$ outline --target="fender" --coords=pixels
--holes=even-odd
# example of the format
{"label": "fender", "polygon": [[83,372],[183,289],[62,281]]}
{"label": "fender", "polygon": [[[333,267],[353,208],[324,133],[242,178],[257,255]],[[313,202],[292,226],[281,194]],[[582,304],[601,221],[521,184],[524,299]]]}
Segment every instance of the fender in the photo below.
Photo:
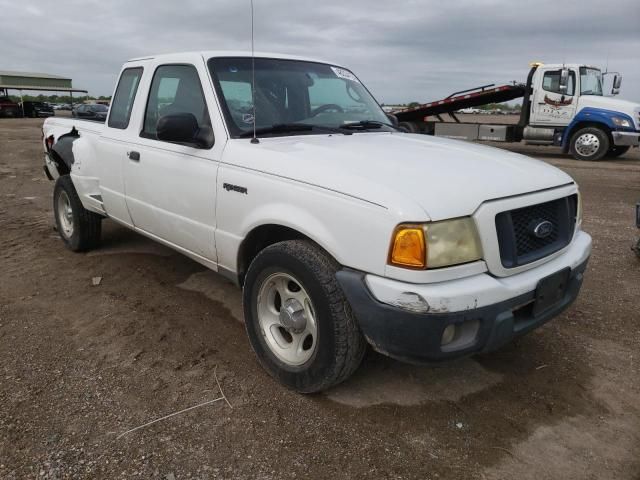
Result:
{"label": "fender", "polygon": [[[66,167],[66,172],[58,172],[61,174],[70,172],[73,164],[75,163],[75,158],[73,152],[73,144],[80,136],[78,131],[73,127],[69,133],[60,136],[55,144],[50,148],[64,164]],[[61,166],[58,166],[58,170],[60,170]]]}
{"label": "fender", "polygon": [[585,107],[578,112],[568,126],[564,129],[563,134],[562,145],[563,149],[567,149],[569,141],[577,125],[581,123],[601,124],[606,127],[608,131],[623,130],[627,130],[617,126],[613,121],[611,117],[619,117],[627,119],[631,125],[634,125],[633,119],[628,115],[621,112],[615,111],[592,107]]}

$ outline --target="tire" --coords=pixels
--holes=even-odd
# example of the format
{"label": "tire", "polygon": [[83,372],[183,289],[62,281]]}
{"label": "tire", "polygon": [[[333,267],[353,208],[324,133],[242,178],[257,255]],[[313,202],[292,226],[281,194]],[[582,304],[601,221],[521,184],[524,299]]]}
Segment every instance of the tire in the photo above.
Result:
{"label": "tire", "polygon": [[321,391],[338,384],[351,376],[359,366],[366,351],[367,344],[360,330],[355,317],[335,277],[340,266],[332,257],[310,242],[302,240],[279,242],[262,250],[251,263],[246,276],[243,291],[243,303],[246,329],[253,349],[261,365],[275,378],[288,387],[301,393],[311,393]]}
{"label": "tire", "polygon": [[62,175],[57,180],[54,189],[53,202],[54,214],[57,230],[66,247],[75,252],[85,251],[96,247],[100,244],[102,216],[89,211],[84,208],[69,175]]}
{"label": "tire", "polygon": [[587,127],[579,130],[571,137],[570,146],[570,152],[573,157],[578,160],[589,161],[597,161],[603,159],[610,149],[610,142],[608,134],[599,128],[593,127]]}
{"label": "tire", "polygon": [[609,149],[609,150],[607,154],[607,157],[612,158],[616,158],[621,156],[625,154],[630,148],[630,146],[614,146]]}

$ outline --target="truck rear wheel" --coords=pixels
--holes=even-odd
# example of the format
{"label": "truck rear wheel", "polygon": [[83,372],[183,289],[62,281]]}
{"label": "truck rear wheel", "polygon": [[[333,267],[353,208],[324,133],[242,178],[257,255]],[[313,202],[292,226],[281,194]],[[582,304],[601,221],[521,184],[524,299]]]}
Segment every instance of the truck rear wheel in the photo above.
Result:
{"label": "truck rear wheel", "polygon": [[260,363],[275,378],[288,387],[302,393],[310,393],[324,390],[345,380],[358,368],[366,350],[366,342],[360,330],[354,315],[335,277],[339,266],[335,260],[311,242],[300,240],[279,242],[262,250],[252,262],[247,273],[243,290],[243,302],[246,328],[250,341]]}
{"label": "truck rear wheel", "polygon": [[588,127],[578,130],[572,137],[570,143],[570,152],[575,159],[586,161],[597,161],[602,159],[609,152],[610,146],[610,142],[608,134],[601,129],[594,127]]}
{"label": "truck rear wheel", "polygon": [[58,233],[67,247],[71,250],[76,252],[88,250],[97,246],[100,241],[102,216],[89,211],[84,208],[69,175],[62,175],[57,180],[54,189],[53,202],[54,214]]}
{"label": "truck rear wheel", "polygon": [[630,146],[612,146],[607,154],[607,157],[612,158],[616,158],[621,156],[625,154],[630,148]]}

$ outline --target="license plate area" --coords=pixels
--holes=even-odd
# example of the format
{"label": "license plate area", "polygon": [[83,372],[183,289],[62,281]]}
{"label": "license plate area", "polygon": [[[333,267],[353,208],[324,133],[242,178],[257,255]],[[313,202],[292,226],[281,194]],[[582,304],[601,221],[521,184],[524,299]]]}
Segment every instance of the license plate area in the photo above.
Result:
{"label": "license plate area", "polygon": [[533,310],[534,317],[553,307],[563,299],[567,289],[570,277],[571,269],[566,268],[540,280],[536,288]]}

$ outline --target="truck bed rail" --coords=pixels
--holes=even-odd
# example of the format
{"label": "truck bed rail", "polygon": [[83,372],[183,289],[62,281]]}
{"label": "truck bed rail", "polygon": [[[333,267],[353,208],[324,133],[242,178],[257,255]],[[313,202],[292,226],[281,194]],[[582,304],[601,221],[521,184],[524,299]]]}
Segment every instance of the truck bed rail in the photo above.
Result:
{"label": "truck bed rail", "polygon": [[447,97],[441,100],[423,104],[416,107],[399,110],[392,112],[400,122],[421,122],[427,117],[447,113],[453,113],[461,109],[475,107],[493,103],[499,103],[523,97],[525,94],[526,88],[524,84],[519,84],[515,83],[510,85],[503,85],[495,87],[491,84],[478,87],[453,93]]}

